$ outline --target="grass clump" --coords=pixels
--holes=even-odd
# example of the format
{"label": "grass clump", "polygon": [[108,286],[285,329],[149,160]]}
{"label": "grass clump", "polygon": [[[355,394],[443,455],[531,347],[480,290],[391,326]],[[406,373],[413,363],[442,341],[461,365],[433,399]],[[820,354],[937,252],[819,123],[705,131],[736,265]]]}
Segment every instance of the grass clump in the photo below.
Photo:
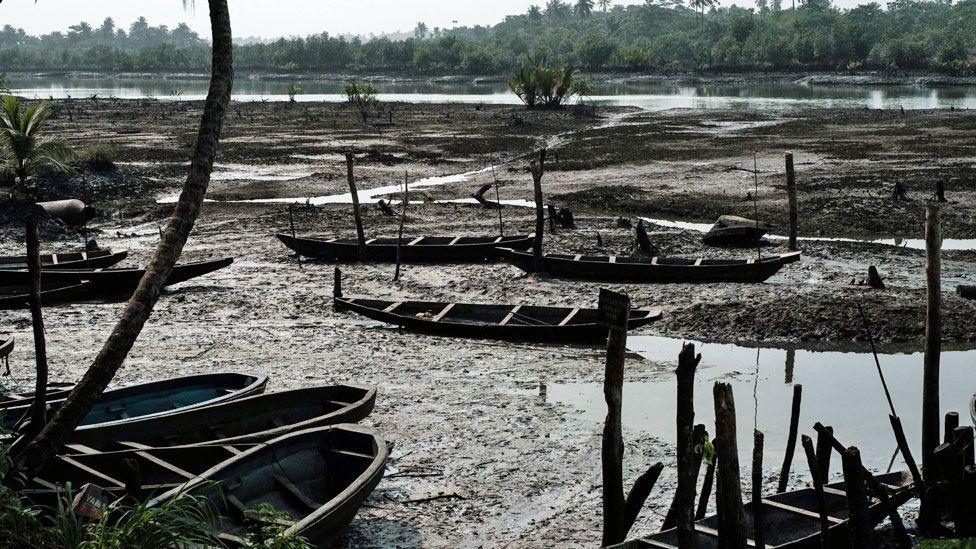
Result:
{"label": "grass clump", "polygon": [[83,148],[80,154],[80,160],[81,164],[96,172],[107,172],[116,170],[115,161],[117,157],[118,151],[115,145],[108,143],[99,143]]}

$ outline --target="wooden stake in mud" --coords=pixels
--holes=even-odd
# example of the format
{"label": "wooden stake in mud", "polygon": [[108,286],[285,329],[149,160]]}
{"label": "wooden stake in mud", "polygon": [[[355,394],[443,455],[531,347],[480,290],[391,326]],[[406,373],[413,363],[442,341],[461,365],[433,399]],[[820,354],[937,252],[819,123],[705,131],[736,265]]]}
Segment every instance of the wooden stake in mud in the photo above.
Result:
{"label": "wooden stake in mud", "polygon": [[[940,406],[939,399],[941,336],[941,259],[940,210],[938,204],[928,204],[926,214],[925,244],[926,248],[926,265],[925,269],[927,290],[926,327],[923,366],[922,425],[922,450],[923,470],[928,470],[932,464],[932,453],[940,441],[939,424]],[[920,508],[919,525],[921,530],[927,534],[937,531],[939,519],[935,510],[938,504],[934,501],[938,496],[931,490],[924,490]]]}
{"label": "wooden stake in mud", "polygon": [[403,202],[401,208],[401,212],[396,251],[396,265],[395,269],[394,282],[399,281],[402,257],[402,243],[406,212],[409,202],[408,174],[405,171],[404,178],[404,189]]}
{"label": "wooden stake in mud", "polygon": [[796,182],[792,152],[785,152],[785,158],[787,177],[787,185],[789,212],[789,249],[792,251],[797,251],[798,219],[796,187]]}
{"label": "wooden stake in mud", "polygon": [[[293,239],[297,239],[293,213],[294,208],[294,204],[289,204],[288,210],[291,235]],[[299,267],[303,268],[302,258],[300,253],[296,252],[295,255],[298,261]]]}
{"label": "wooden stake in mud", "polygon": [[547,204],[547,210],[549,222],[549,229],[551,234],[557,234],[556,226],[558,215],[554,205],[550,203],[551,204]]}
{"label": "wooden stake in mud", "polygon": [[830,535],[829,531],[830,523],[828,515],[823,487],[826,481],[821,475],[813,442],[809,436],[803,435],[801,438],[802,446],[805,452],[809,468],[814,489],[821,530],[820,541],[820,545],[821,549],[829,549],[830,545]]}
{"label": "wooden stake in mud", "polygon": [[[707,432],[704,424],[698,424],[694,426],[692,434],[693,444],[693,457],[692,461],[694,482],[697,484],[704,452],[704,445],[707,440]],[[677,521],[677,502],[679,494],[676,489],[675,495],[663,522],[660,530],[663,531],[675,528]],[[692,498],[691,505],[691,515],[694,521],[695,512],[694,503],[694,498]]]}
{"label": "wooden stake in mud", "polygon": [[499,236],[504,236],[504,231],[502,213],[502,206],[500,199],[499,183],[497,177],[494,158],[492,158],[492,163],[491,168],[495,191],[498,208]]}
{"label": "wooden stake in mud", "polygon": [[944,417],[944,438],[943,442],[952,442],[953,431],[960,425],[959,414],[956,412],[947,412]]}
{"label": "wooden stake in mud", "polygon": [[746,522],[742,500],[740,480],[740,471],[737,448],[735,407],[732,389],[728,383],[716,382],[713,389],[716,427],[716,452],[718,457],[717,474],[717,504],[720,508],[718,527],[720,548],[744,549],[747,543]]}
{"label": "wooden stake in mud", "polygon": [[816,452],[817,462],[820,469],[820,476],[826,484],[829,478],[832,447],[828,434],[831,438],[833,434],[833,426],[826,426],[824,429],[825,434],[823,435],[818,431],[816,446]]}
{"label": "wooden stake in mud", "polygon": [[917,486],[922,486],[923,480],[914,457],[911,452],[899,417],[892,414],[889,417],[899,450]]}
{"label": "wooden stake in mud", "polygon": [[752,459],[752,484],[753,504],[752,508],[753,516],[753,539],[756,547],[762,549],[765,545],[765,541],[763,526],[764,514],[764,510],[762,502],[762,487],[763,483],[762,470],[762,458],[764,443],[764,434],[760,431],[754,429],[754,443]]}
{"label": "wooden stake in mud", "polygon": [[360,212],[359,198],[354,179],[353,170],[354,155],[350,153],[345,154],[347,169],[347,179],[350,191],[353,208],[354,218],[356,226],[360,261],[367,261],[367,250],[365,240],[364,230]]}
{"label": "wooden stake in mud", "polygon": [[694,549],[698,545],[694,525],[694,507],[697,478],[701,458],[699,454],[697,467],[695,463],[694,410],[694,379],[696,369],[701,359],[701,355],[695,353],[695,345],[690,343],[683,346],[678,358],[678,365],[676,370],[677,384],[677,484],[674,502],[679,547]]}
{"label": "wooden stake in mud", "polygon": [[[714,483],[715,472],[717,460],[717,456],[713,456],[713,459],[707,464],[705,476],[703,480],[701,493],[699,497],[698,505],[695,516],[695,520],[700,520],[706,517],[708,501],[711,495],[712,487]],[[714,448],[716,442],[715,438],[711,441]]]}
{"label": "wooden stake in mud", "polygon": [[797,440],[799,419],[802,393],[802,385],[796,384],[793,388],[793,395],[788,439],[783,464],[779,478],[778,493],[785,492],[794,455]]}
{"label": "wooden stake in mud", "polygon": [[40,248],[38,224],[38,209],[36,205],[28,216],[26,226],[26,238],[28,267],[30,279],[29,303],[34,339],[36,371],[35,395],[31,410],[31,432],[38,433],[46,423],[46,393],[48,377],[48,366],[46,354],[46,339],[40,299],[41,289],[41,263],[39,253]]}
{"label": "wooden stake in mud", "polygon": [[536,220],[535,233],[533,243],[534,266],[537,273],[544,273],[543,249],[543,235],[545,223],[544,218],[544,213],[543,196],[541,183],[544,172],[544,165],[546,154],[546,149],[542,149],[539,153],[538,161],[532,161],[530,164],[530,169],[533,180],[533,184],[536,215]]}
{"label": "wooden stake in mud", "polygon": [[864,471],[860,458],[860,454],[857,448],[852,446],[841,453],[844,477],[846,484],[846,497],[849,513],[848,521],[851,547],[872,547],[872,537],[873,529],[871,525],[868,494],[865,484]]}
{"label": "wooden stake in mud", "polygon": [[[624,528],[625,499],[623,489],[623,472],[622,468],[623,448],[621,417],[622,411],[622,395],[624,368],[626,349],[626,332],[630,308],[630,299],[625,295],[601,288],[599,302],[600,320],[609,329],[608,337],[605,372],[604,393],[608,409],[604,429],[602,443],[603,503],[603,527],[602,546],[612,545],[623,541],[626,534]],[[537,213],[541,211],[541,202],[537,200]]]}

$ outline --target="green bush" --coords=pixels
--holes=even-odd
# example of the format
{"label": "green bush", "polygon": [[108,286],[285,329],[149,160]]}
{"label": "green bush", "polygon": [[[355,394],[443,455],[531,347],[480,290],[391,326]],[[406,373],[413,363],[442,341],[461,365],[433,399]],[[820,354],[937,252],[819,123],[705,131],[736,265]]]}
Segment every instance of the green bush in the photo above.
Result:
{"label": "green bush", "polygon": [[529,108],[558,108],[564,105],[575,94],[574,85],[576,74],[573,68],[560,66],[547,68],[540,65],[533,69],[523,66],[519,71],[508,78],[509,87],[523,102]]}
{"label": "green bush", "polygon": [[80,161],[83,165],[96,172],[102,172],[111,171],[116,168],[115,162],[118,150],[115,145],[108,143],[98,143],[93,145],[83,148],[80,154]]}

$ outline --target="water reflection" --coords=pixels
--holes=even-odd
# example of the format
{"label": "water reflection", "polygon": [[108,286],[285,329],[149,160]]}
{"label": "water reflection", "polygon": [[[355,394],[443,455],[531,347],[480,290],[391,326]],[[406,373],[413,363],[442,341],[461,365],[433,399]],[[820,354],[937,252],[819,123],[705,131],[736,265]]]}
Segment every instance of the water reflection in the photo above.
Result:
{"label": "water reflection", "polygon": [[[592,100],[601,104],[633,106],[654,110],[678,107],[713,109],[765,109],[862,107],[891,109],[966,108],[976,108],[976,89],[964,87],[925,88],[910,86],[814,86],[788,83],[679,85],[663,83],[626,83],[595,80]],[[94,96],[122,98],[201,99],[206,95],[208,82],[204,79],[168,78],[107,78],[20,77],[9,78],[14,93],[28,97],[83,98]],[[385,101],[517,104],[519,100],[502,81],[462,82],[434,81],[411,82],[383,81],[376,84],[383,92],[379,98]],[[235,82],[234,98],[243,101],[286,101],[289,81],[272,81],[241,77]],[[342,82],[337,80],[298,80],[304,92],[297,99],[301,101],[345,101],[345,96],[340,93]]]}
{"label": "water reflection", "polygon": [[[698,342],[696,346],[703,357],[695,380],[696,422],[704,423],[712,434],[714,430],[712,387],[715,381],[731,382],[735,393],[741,458],[749,462],[754,418],[759,429],[765,433],[764,463],[781,464],[788,431],[793,384],[803,384],[803,398],[800,420],[801,433],[813,434],[812,425],[817,421],[834,427],[836,436],[844,445],[858,445],[867,465],[877,470],[887,469],[895,442],[888,419],[888,407],[871,353],[866,348],[861,352],[825,351],[804,349],[761,348],[739,345]],[[630,337],[628,347],[647,359],[663,364],[661,381],[627,383],[624,388],[623,420],[626,427],[652,434],[669,443],[674,443],[676,395],[672,372],[683,340],[649,336]],[[897,411],[901,417],[914,455],[919,457],[922,365],[922,352],[882,353],[880,360]],[[976,351],[954,350],[942,353],[941,402],[943,411],[956,410],[964,418],[968,416],[968,403],[976,389],[976,378],[972,364]],[[578,408],[584,418],[598,423],[603,421],[605,410],[601,383],[551,384],[548,388],[548,399]],[[652,368],[651,364],[628,361],[627,368],[632,370]],[[794,470],[805,472],[805,468],[795,464]],[[895,467],[901,467],[901,456],[896,459]]]}

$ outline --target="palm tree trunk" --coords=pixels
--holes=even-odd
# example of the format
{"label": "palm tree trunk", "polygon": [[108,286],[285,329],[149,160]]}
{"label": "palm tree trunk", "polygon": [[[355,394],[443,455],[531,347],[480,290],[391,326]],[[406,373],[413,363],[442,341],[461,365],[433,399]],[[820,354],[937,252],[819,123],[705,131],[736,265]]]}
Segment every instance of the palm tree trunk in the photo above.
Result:
{"label": "palm tree trunk", "polygon": [[49,461],[62,445],[64,440],[80,423],[119,370],[155,306],[164,284],[180,256],[198,215],[208,186],[223,122],[230,101],[233,76],[232,32],[227,0],[209,0],[212,34],[212,75],[188,175],[178,202],[147,270],[108,339],[83,378],[41,433],[31,442],[18,439],[12,453],[32,474]]}
{"label": "palm tree trunk", "polygon": [[40,301],[41,283],[41,265],[39,253],[40,246],[39,239],[37,206],[32,204],[32,209],[27,219],[26,232],[27,261],[30,278],[29,305],[32,323],[35,352],[36,373],[35,394],[31,410],[31,419],[29,432],[36,434],[43,428],[46,422],[46,392],[48,377],[48,367],[46,353],[45,331]]}

